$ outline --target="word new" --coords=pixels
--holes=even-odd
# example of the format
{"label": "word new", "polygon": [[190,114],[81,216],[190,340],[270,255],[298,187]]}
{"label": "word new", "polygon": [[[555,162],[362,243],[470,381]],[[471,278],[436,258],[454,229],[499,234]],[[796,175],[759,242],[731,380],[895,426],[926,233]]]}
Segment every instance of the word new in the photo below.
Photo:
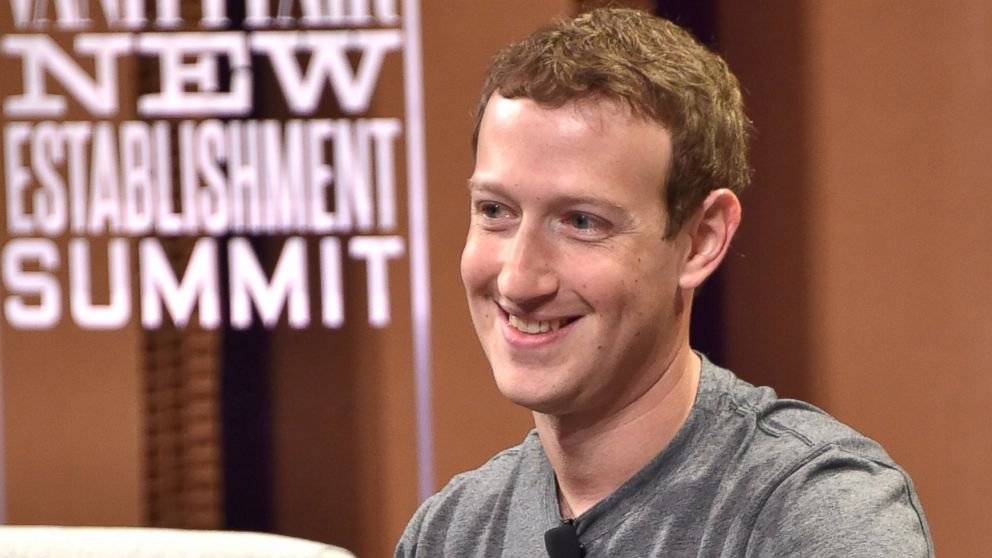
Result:
{"label": "word new", "polygon": [[[2,37],[0,47],[5,55],[19,57],[22,68],[23,92],[7,97],[2,104],[5,115],[12,118],[62,117],[68,109],[66,96],[49,91],[47,77],[55,78],[92,116],[112,117],[121,111],[119,75],[120,59],[128,54],[157,60],[159,72],[159,89],[137,96],[137,112],[140,117],[161,117],[226,115],[231,116],[246,115],[253,110],[253,54],[268,59],[288,108],[298,114],[313,113],[329,83],[339,106],[347,115],[367,112],[386,54],[402,48],[402,31],[394,29],[371,29],[366,30],[225,32],[129,33],[85,33],[74,36],[73,47],[75,57],[93,57],[93,77],[47,34],[15,34]],[[301,55],[309,59],[304,70],[299,59]],[[359,59],[354,70],[350,57]]]}

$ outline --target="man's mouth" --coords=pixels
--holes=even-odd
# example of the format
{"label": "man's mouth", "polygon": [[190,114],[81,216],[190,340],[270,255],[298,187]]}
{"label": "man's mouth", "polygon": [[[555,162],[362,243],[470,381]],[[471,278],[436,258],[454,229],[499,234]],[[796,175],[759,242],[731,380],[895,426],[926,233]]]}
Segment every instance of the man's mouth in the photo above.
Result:
{"label": "man's mouth", "polygon": [[510,326],[524,333],[531,334],[535,334],[544,333],[557,330],[574,320],[574,319],[535,320],[531,320],[508,314],[508,322]]}

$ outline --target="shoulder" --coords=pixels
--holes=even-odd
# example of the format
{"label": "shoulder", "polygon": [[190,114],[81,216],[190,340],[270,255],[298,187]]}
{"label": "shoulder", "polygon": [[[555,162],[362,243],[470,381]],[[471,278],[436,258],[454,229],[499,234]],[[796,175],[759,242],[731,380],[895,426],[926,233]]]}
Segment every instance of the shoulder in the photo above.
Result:
{"label": "shoulder", "polygon": [[778,479],[762,500],[748,543],[749,555],[760,556],[805,554],[859,556],[911,556],[928,557],[933,555],[931,538],[926,520],[909,476],[890,460],[876,459],[840,445],[819,446],[808,458],[797,461],[794,468]]}
{"label": "shoulder", "polygon": [[544,460],[544,454],[536,431],[532,430],[519,445],[503,450],[492,457],[484,464],[476,469],[459,474],[453,477],[442,490],[429,499],[425,504],[429,503],[431,508],[441,508],[455,504],[484,504],[506,490],[507,485],[515,481],[520,475],[532,474],[537,465]]}
{"label": "shoulder", "polygon": [[893,460],[878,443],[853,429],[812,404],[797,400],[778,397],[772,388],[754,386],[740,379],[729,371],[718,367],[706,361],[697,406],[717,428],[741,436],[741,457],[766,467],[778,464],[779,468],[798,467],[824,453],[840,455],[895,466]]}
{"label": "shoulder", "polygon": [[536,484],[545,460],[536,431],[531,431],[521,444],[499,452],[479,468],[454,476],[443,489],[423,502],[406,527],[397,550],[397,556],[414,555],[417,549],[441,548],[459,538],[462,531],[466,536],[480,532],[481,527],[489,524],[492,515],[505,512],[513,492],[522,484]]}
{"label": "shoulder", "polygon": [[731,475],[739,484],[737,488],[749,494],[751,527],[747,530],[747,554],[755,556],[804,555],[886,556],[932,556],[929,529],[910,477],[878,443],[837,420],[819,408],[800,401],[778,398],[770,388],[757,388],[737,378],[729,372],[710,365],[708,413],[720,423],[735,425],[729,429],[742,439]]}

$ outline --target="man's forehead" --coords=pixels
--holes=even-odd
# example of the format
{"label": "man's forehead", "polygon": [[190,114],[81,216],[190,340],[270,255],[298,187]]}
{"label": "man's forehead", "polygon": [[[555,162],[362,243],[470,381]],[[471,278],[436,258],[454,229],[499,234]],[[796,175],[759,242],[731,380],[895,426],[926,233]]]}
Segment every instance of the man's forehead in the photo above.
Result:
{"label": "man's forehead", "polygon": [[588,125],[602,128],[608,122],[631,120],[639,120],[643,122],[652,122],[667,130],[667,127],[635,111],[629,103],[595,94],[582,95],[554,102],[548,102],[528,97],[504,97],[497,91],[490,96],[484,117],[500,115],[506,117],[518,114],[529,108],[545,113],[562,112],[575,116],[577,121],[581,121]]}

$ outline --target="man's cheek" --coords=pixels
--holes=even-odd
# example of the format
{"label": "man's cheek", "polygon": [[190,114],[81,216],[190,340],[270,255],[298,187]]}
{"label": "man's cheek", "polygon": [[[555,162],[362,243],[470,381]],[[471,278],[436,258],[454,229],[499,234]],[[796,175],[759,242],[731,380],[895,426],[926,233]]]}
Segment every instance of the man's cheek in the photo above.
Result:
{"label": "man's cheek", "polygon": [[460,269],[463,283],[468,291],[484,287],[488,281],[498,273],[497,264],[495,258],[495,246],[486,246],[482,243],[469,238],[463,251]]}

